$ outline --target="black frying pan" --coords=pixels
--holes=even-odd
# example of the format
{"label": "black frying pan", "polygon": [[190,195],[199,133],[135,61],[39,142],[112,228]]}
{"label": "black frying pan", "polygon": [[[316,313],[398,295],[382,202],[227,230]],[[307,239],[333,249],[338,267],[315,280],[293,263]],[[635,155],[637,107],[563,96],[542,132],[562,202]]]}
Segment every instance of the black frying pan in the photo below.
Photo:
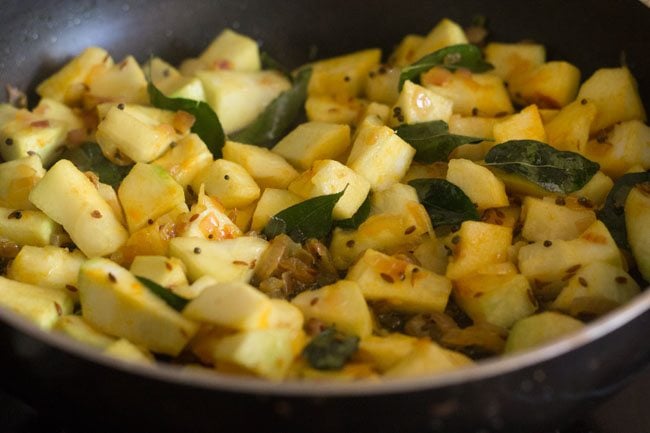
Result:
{"label": "black frying pan", "polygon": [[[590,405],[615,391],[631,374],[649,363],[650,291],[645,291],[634,301],[594,323],[575,336],[525,354],[485,362],[478,366],[440,376],[381,383],[331,384],[274,384],[255,380],[176,370],[170,367],[145,368],[108,359],[61,336],[41,332],[11,313],[0,311],[0,385],[72,428],[90,432],[163,431],[212,432],[269,431],[476,432],[503,431],[530,432],[549,430],[566,423]],[[228,26],[259,39],[266,50],[288,66],[297,66],[314,56],[323,57],[375,45],[389,50],[405,33],[425,33],[443,16],[468,24],[475,15],[487,16],[493,40],[512,41],[531,39],[546,43],[550,59],[565,59],[580,66],[585,77],[600,66],[619,66],[623,57],[640,83],[642,98],[650,101],[650,59],[645,48],[650,35],[650,10],[637,0],[498,0],[375,1],[331,0],[326,2],[242,0],[204,1],[27,1],[3,0],[0,14],[0,82],[28,89],[90,43],[108,48],[116,59],[133,52],[143,62],[152,52],[173,62],[197,53],[223,28]]]}

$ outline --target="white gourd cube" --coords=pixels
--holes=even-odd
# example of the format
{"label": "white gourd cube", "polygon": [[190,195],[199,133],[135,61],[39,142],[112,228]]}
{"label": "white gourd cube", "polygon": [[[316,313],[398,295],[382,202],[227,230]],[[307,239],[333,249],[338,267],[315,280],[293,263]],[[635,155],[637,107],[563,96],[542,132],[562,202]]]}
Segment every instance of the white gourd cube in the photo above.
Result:
{"label": "white gourd cube", "polygon": [[345,189],[345,192],[333,209],[333,218],[338,219],[346,219],[352,217],[366,199],[370,189],[368,181],[348,167],[334,160],[322,160],[314,162],[311,168],[303,173],[289,185],[289,190],[304,199],[325,195],[339,193]]}
{"label": "white gourd cube", "polygon": [[301,202],[302,198],[290,191],[282,189],[266,188],[262,194],[253,214],[251,226],[251,230],[261,232],[264,228],[270,219],[270,218],[283,210]]}
{"label": "white gourd cube", "polygon": [[241,282],[230,282],[217,284],[207,287],[194,299],[187,304],[183,311],[183,315],[193,320],[238,330],[262,329],[267,326],[272,306],[268,296],[248,284]]}

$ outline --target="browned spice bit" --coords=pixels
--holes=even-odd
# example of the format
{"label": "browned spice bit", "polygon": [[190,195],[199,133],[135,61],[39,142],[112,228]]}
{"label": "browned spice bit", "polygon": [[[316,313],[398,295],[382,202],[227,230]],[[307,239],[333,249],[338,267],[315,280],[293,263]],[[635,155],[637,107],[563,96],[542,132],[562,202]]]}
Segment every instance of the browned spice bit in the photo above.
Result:
{"label": "browned spice bit", "polygon": [[124,110],[125,108],[125,104],[123,103],[119,103],[117,106],[118,109],[120,110]]}
{"label": "browned spice bit", "polygon": [[108,274],[108,278],[110,282],[115,283],[117,282],[117,280],[115,276],[113,274],[109,272]]}
{"label": "browned spice bit", "polygon": [[369,78],[373,78],[375,77],[375,73],[374,71],[370,71],[368,74]]}
{"label": "browned spice bit", "polygon": [[249,269],[254,269],[256,267],[257,261],[255,258],[249,265]]}
{"label": "browned spice bit", "polygon": [[170,71],[169,68],[165,68],[162,72],[162,73],[164,77],[168,77],[170,75]]}
{"label": "browned spice bit", "polygon": [[471,111],[472,116],[478,116],[479,113],[479,109],[477,107],[473,107]]}
{"label": "browned spice bit", "polygon": [[234,260],[232,263],[235,265],[240,265],[247,266],[250,264],[244,261],[238,260]]}
{"label": "browned spice bit", "polygon": [[5,139],[5,144],[9,146],[13,145],[14,142],[12,138],[9,137]]}
{"label": "browned spice bit", "polygon": [[345,75],[343,79],[345,82],[349,82],[351,79],[350,77],[346,75],[346,77]]}
{"label": "browned spice bit", "polygon": [[33,156],[37,154],[36,153],[35,151],[30,150],[26,152],[29,156]]}
{"label": "browned spice bit", "polygon": [[63,315],[63,311],[61,305],[59,303],[55,302],[54,301],[55,308],[58,316],[62,316]]}
{"label": "browned spice bit", "polygon": [[552,246],[552,241],[550,240],[545,240],[543,243],[544,247],[548,247]]}
{"label": "browned spice bit", "polygon": [[451,226],[450,230],[453,234],[454,233],[460,230],[460,225],[453,225],[454,226]]}
{"label": "browned spice bit", "polygon": [[224,174],[224,180],[229,180],[230,178],[230,176],[226,174],[225,176]]}
{"label": "browned spice bit", "polygon": [[587,197],[581,196],[580,196],[577,201],[580,205],[586,208],[593,208],[594,206],[592,202]]}
{"label": "browned spice bit", "polygon": [[30,126],[37,128],[46,128],[50,126],[50,124],[49,120],[39,120],[30,123]]}
{"label": "browned spice bit", "polygon": [[503,225],[503,220],[499,219],[496,219],[494,222],[495,225]]}
{"label": "browned spice bit", "polygon": [[572,266],[568,268],[567,267],[566,273],[575,273],[579,268],[580,270],[581,264],[577,264]]}
{"label": "browned spice bit", "polygon": [[452,249],[449,246],[445,245],[444,244],[444,248],[445,248],[447,252],[447,256],[451,256],[453,253]]}
{"label": "browned spice bit", "polygon": [[584,287],[588,287],[588,283],[586,279],[582,277],[579,277],[578,280],[579,284]]}
{"label": "browned spice bit", "polygon": [[172,141],[169,143],[169,147],[172,148],[176,147],[177,146],[177,142],[176,141]]}
{"label": "browned spice bit", "polygon": [[16,211],[12,211],[7,217],[9,219],[14,219],[18,220],[22,218],[22,212],[19,210],[14,210]]}
{"label": "browned spice bit", "polygon": [[404,281],[406,277],[406,275],[402,272],[400,272],[399,275],[399,279],[400,281]]}
{"label": "browned spice bit", "polygon": [[147,224],[149,225],[153,225],[154,224],[154,220],[150,218],[150,219],[147,220]]}
{"label": "browned spice bit", "polygon": [[605,143],[607,140],[607,132],[604,130],[600,130],[596,135],[596,141],[599,143]]}
{"label": "browned spice bit", "polygon": [[193,250],[194,254],[200,254],[201,252],[201,251],[200,247],[195,247]]}
{"label": "browned spice bit", "polygon": [[386,67],[382,65],[378,70],[377,72],[382,75],[386,73],[387,73],[387,71]]}
{"label": "browned spice bit", "polygon": [[173,269],[173,265],[170,262],[166,261],[165,264],[166,269],[169,271],[171,271]]}
{"label": "browned spice bit", "polygon": [[75,286],[70,284],[66,284],[65,287],[68,291],[75,293],[79,291],[78,290]]}
{"label": "browned spice bit", "polygon": [[510,197],[509,200],[510,204],[514,205],[515,206],[521,206],[522,204],[522,202],[521,197],[517,196],[512,196],[514,197]]}
{"label": "browned spice bit", "polygon": [[571,279],[576,274],[572,273],[569,273],[565,275],[561,278],[561,281],[567,281]]}
{"label": "browned spice bit", "polygon": [[566,201],[564,197],[558,196],[557,198],[556,196],[555,203],[557,205],[562,206],[566,205]]}
{"label": "browned spice bit", "polygon": [[476,298],[480,298],[483,294],[483,292],[477,292],[475,293],[474,293],[473,297]]}
{"label": "browned spice bit", "polygon": [[458,244],[460,241],[461,240],[459,235],[454,235],[456,236],[453,236],[451,240],[452,244]]}
{"label": "browned spice bit", "polygon": [[498,118],[504,117],[508,115],[508,112],[502,111],[503,112],[499,112],[495,114],[495,117]]}
{"label": "browned spice bit", "polygon": [[102,218],[102,213],[98,210],[93,210],[91,213],[91,217],[98,219]]}
{"label": "browned spice bit", "polygon": [[310,302],[311,307],[312,306],[316,305],[319,301],[319,298],[318,297],[314,297]]}
{"label": "browned spice bit", "polygon": [[346,242],[346,246],[349,248],[351,248],[355,245],[355,241],[353,240],[349,240]]}
{"label": "browned spice bit", "polygon": [[416,267],[417,268],[413,268],[412,273],[416,273],[420,272],[420,269]]}
{"label": "browned spice bit", "polygon": [[619,284],[626,284],[628,280],[625,276],[618,276],[615,278],[615,282]]}
{"label": "browned spice bit", "polygon": [[412,233],[416,230],[416,226],[412,225],[413,226],[409,226],[404,232],[405,235],[408,235]]}
{"label": "browned spice bit", "polygon": [[215,234],[211,233],[208,235],[208,239],[214,239],[214,235]]}
{"label": "browned spice bit", "polygon": [[190,222],[192,222],[196,220],[199,216],[199,214],[192,214],[190,218],[189,219]]}
{"label": "browned spice bit", "polygon": [[394,283],[394,279],[391,275],[384,273],[380,273],[381,278],[385,281],[389,283]]}
{"label": "browned spice bit", "polygon": [[588,101],[586,101],[588,100],[584,98],[583,99],[582,98],[580,102],[582,105],[586,105]]}
{"label": "browned spice bit", "polygon": [[501,218],[505,218],[506,216],[503,212],[503,211],[497,209],[495,212],[497,217]]}

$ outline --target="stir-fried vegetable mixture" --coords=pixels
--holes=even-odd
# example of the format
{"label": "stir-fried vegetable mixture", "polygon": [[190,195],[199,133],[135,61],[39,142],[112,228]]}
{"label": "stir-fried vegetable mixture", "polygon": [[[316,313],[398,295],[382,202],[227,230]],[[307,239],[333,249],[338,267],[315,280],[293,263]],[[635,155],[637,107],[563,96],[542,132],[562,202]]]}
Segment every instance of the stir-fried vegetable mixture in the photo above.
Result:
{"label": "stir-fried vegetable mixture", "polygon": [[141,66],[131,55],[117,63],[103,48],[88,48],[36,87],[41,99],[32,111],[9,104],[0,105],[0,259],[0,304],[32,320],[40,327],[68,335],[110,355],[139,362],[166,362],[270,379],[357,379],[435,374],[470,364],[475,360],[531,347],[572,331],[633,298],[650,278],[650,132],[634,78],[626,66],[601,68],[585,79],[578,68],[565,60],[547,61],[543,44],[486,42],[484,29],[467,30],[445,18],[425,36],[407,35],[386,58],[379,49],[369,49],[307,64],[289,73],[249,37],[226,29],[196,58],[187,59],[177,68],[154,56]]}

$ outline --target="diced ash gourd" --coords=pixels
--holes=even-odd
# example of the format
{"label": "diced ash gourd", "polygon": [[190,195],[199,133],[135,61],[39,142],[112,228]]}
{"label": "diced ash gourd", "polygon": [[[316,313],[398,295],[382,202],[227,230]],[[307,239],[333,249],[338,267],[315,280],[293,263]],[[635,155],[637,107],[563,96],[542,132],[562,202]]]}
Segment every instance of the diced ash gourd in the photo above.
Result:
{"label": "diced ash gourd", "polygon": [[[147,80],[169,97],[206,101],[218,116],[227,135],[246,127],[292,84],[280,71],[264,70],[257,41],[226,28],[197,58],[187,59],[178,69],[154,56],[142,68],[131,55],[117,64],[102,48],[88,48],[36,88],[42,99],[32,111],[0,103],[0,213],[0,249],[8,268],[0,280],[0,304],[44,328],[60,332],[121,360],[151,364],[155,354],[196,356],[201,363],[223,373],[252,375],[267,379],[355,380],[439,374],[473,362],[455,349],[472,354],[472,344],[497,347],[493,352],[511,352],[526,350],[583,328],[582,320],[600,316],[634,298],[640,290],[634,266],[647,281],[650,277],[650,201],[646,182],[632,187],[621,216],[631,254],[623,256],[617,245],[623,235],[596,218],[615,182],[622,174],[650,169],[650,130],[634,77],[627,67],[600,69],[581,84],[579,69],[563,59],[547,61],[544,45],[528,43],[489,43],[482,52],[495,69],[486,72],[449,68],[446,61],[405,81],[400,71],[438,49],[469,42],[459,24],[444,18],[426,35],[407,35],[383,65],[381,50],[369,49],[313,62],[304,106],[307,119],[266,148],[228,140],[216,151],[201,140],[193,115],[148,106]],[[490,149],[512,140],[535,140],[599,163],[594,176],[574,191],[549,192],[530,179],[483,164]],[[324,220],[333,228],[317,242],[279,243],[268,226],[273,216],[297,204],[342,193]],[[397,135],[396,126],[445,121],[451,134],[486,140],[456,147],[444,161],[428,164],[413,161],[418,145]],[[439,179],[458,190],[475,216],[454,226],[432,226],[436,203],[419,203],[416,179]],[[94,139],[109,162],[128,166],[114,183],[57,158],[64,145],[71,148]],[[321,370],[309,347],[321,335],[354,342],[338,370]],[[311,220],[307,215],[297,224],[302,231]],[[260,282],[259,269],[273,270]],[[84,316],[72,315],[77,302]],[[465,319],[452,312],[459,307]]]}

